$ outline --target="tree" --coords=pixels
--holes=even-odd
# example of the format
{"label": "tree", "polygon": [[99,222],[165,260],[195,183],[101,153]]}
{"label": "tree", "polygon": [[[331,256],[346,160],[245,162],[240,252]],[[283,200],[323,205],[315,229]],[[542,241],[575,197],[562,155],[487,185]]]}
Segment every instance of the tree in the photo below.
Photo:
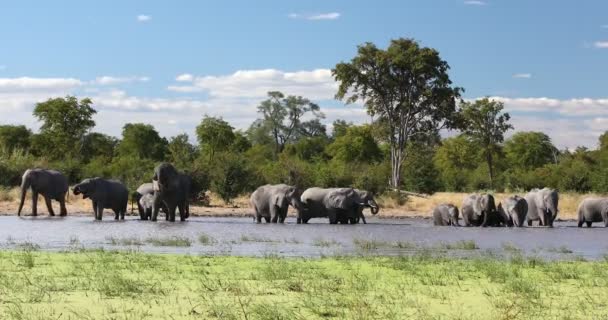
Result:
{"label": "tree", "polygon": [[168,142],[165,138],[161,138],[159,134],[152,125],[140,123],[128,123],[123,127],[122,136],[122,140],[118,146],[118,153],[122,156],[127,156],[145,159],[150,159],[160,161],[164,160],[167,149]]}
{"label": "tree", "polygon": [[245,152],[251,148],[252,144],[244,133],[240,131],[236,131],[234,132],[235,138],[231,146],[231,150],[234,152],[241,153]]}
{"label": "tree", "polygon": [[190,167],[195,158],[196,149],[193,145],[189,143],[189,138],[187,134],[181,134],[171,138],[169,142],[167,147],[168,151],[168,160],[178,168],[183,170]]}
{"label": "tree", "polygon": [[[286,143],[294,141],[301,136],[315,136],[321,133],[325,134],[325,127],[320,124],[319,119],[324,117],[320,111],[320,107],[316,104],[307,99],[300,96],[286,96],[282,93],[277,91],[272,91],[268,93],[269,98],[261,103],[258,107],[258,112],[262,114],[262,118],[257,121],[254,125],[257,130],[265,130],[266,134],[270,136],[275,146],[275,158],[284,148]],[[312,113],[314,119],[302,122],[302,117],[308,113]]]}
{"label": "tree", "polygon": [[485,98],[474,101],[473,103],[468,102],[464,102],[462,108],[462,123],[463,133],[475,142],[481,149],[489,170],[490,188],[493,188],[494,176],[494,156],[498,154],[501,150],[500,144],[504,141],[504,133],[508,130],[514,127],[508,123],[510,116],[508,113],[501,113],[505,105],[501,102]]}
{"label": "tree", "polygon": [[517,132],[504,143],[504,151],[509,164],[512,167],[529,170],[541,167],[549,163],[555,163],[557,160],[558,149],[552,144],[550,137],[541,132]]}
{"label": "tree", "polygon": [[358,47],[358,54],[348,63],[339,63],[332,71],[333,77],[340,83],[336,97],[349,103],[363,101],[369,114],[386,123],[386,135],[390,146],[391,168],[390,186],[399,189],[401,182],[401,170],[405,156],[405,151],[410,140],[417,137],[436,133],[440,128],[455,128],[456,99],[460,96],[461,89],[453,87],[448,74],[449,64],[441,59],[438,52],[432,48],[422,47],[415,40],[402,38],[392,41],[387,50],[380,49],[370,42]]}
{"label": "tree", "polygon": [[97,157],[104,157],[107,159],[113,158],[115,151],[115,149],[118,144],[118,140],[116,138],[103,134],[95,132],[88,134],[84,137],[83,142],[82,155],[84,160],[87,162],[91,159]]}
{"label": "tree", "polygon": [[446,191],[460,191],[465,190],[469,182],[470,176],[472,172],[478,165],[479,156],[477,147],[473,142],[463,135],[444,139],[441,144],[437,149],[434,158],[435,167],[437,168]]}
{"label": "tree", "polygon": [[333,132],[332,134],[333,138],[337,138],[346,134],[348,128],[354,125],[353,124],[352,122],[348,122],[344,120],[339,119],[334,121],[332,125],[333,127]]}
{"label": "tree", "polygon": [[361,126],[352,126],[347,128],[345,133],[335,139],[335,141],[326,148],[328,154],[332,156],[334,159],[348,163],[352,162],[369,163],[380,161],[382,158],[382,152],[373,137],[371,127],[368,125],[363,125]]}
{"label": "tree", "polygon": [[67,157],[74,157],[81,154],[84,135],[96,125],[92,118],[96,112],[91,106],[92,102],[88,97],[80,100],[73,96],[68,96],[65,98],[55,98],[36,104],[33,114],[42,124],[40,131],[41,139],[37,140],[45,143],[41,146],[43,155],[56,159],[61,159]]}
{"label": "tree", "polygon": [[602,150],[608,150],[608,131],[605,131],[599,138],[599,148]]}
{"label": "tree", "polygon": [[234,128],[227,122],[221,118],[211,117],[206,115],[196,129],[197,137],[200,145],[209,148],[209,159],[213,158],[215,152],[228,150],[235,140]]}
{"label": "tree", "polygon": [[30,139],[32,134],[31,130],[30,130],[23,125],[0,125],[0,151],[5,151],[11,153],[15,150],[20,149],[24,151],[28,151],[30,144]]}

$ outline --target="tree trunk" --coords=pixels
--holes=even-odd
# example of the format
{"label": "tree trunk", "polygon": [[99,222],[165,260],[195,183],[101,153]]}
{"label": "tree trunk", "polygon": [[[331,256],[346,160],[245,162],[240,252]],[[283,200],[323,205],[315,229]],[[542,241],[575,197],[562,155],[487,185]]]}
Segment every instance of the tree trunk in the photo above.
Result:
{"label": "tree trunk", "polygon": [[493,189],[493,180],[494,176],[493,169],[493,162],[492,153],[490,152],[488,152],[487,157],[487,162],[489,170],[490,188],[491,189]]}

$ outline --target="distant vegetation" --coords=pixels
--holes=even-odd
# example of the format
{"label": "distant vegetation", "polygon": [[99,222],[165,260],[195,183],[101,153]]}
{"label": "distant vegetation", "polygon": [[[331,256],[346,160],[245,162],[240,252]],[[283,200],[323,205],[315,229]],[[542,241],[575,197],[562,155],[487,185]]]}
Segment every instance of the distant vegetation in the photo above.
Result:
{"label": "distant vegetation", "polygon": [[[226,202],[265,183],[286,183],[306,187],[352,186],[383,194],[395,188],[418,192],[492,190],[520,190],[548,186],[564,191],[589,192],[608,192],[608,131],[600,137],[597,150],[558,150],[543,132],[518,132],[505,140],[503,134],[512,127],[501,103],[485,99],[472,102],[460,102],[461,88],[453,87],[447,74],[449,67],[434,49],[420,47],[410,39],[397,39],[385,51],[370,44],[363,45],[351,62],[338,64],[332,73],[341,86],[336,96],[350,103],[362,98],[375,121],[367,125],[355,125],[342,120],[334,121],[331,135],[321,120],[324,116],[319,106],[304,97],[290,96],[280,92],[268,92],[268,98],[259,104],[259,117],[245,130],[236,130],[224,119],[203,115],[195,133],[198,144],[191,144],[189,136],[161,137],[152,125],[131,122],[123,127],[122,136],[117,138],[94,132],[94,101],[72,97],[55,98],[36,104],[33,114],[42,124],[37,134],[22,125],[0,125],[0,187],[17,186],[24,171],[32,167],[54,168],[63,171],[72,183],[86,177],[96,176],[121,179],[132,189],[151,179],[152,170],[157,163],[167,160],[193,177],[195,194],[207,190],[216,191]],[[461,133],[442,140],[438,131],[446,127]],[[376,73],[375,82],[369,79],[370,67]]]}

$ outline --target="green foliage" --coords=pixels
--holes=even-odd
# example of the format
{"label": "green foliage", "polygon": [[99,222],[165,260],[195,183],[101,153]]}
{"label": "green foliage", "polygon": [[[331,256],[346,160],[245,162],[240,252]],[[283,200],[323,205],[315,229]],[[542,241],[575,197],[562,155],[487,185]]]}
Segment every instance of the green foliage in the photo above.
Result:
{"label": "green foliage", "polygon": [[344,133],[335,139],[335,141],[326,148],[327,153],[337,160],[349,163],[353,162],[370,163],[377,162],[382,160],[382,153],[378,145],[373,136],[371,127],[367,125],[361,126],[349,126]]}
{"label": "green foliage", "polygon": [[168,144],[167,149],[168,150],[167,159],[170,162],[179,170],[184,170],[191,167],[192,163],[196,156],[196,149],[193,145],[189,143],[189,138],[187,134],[181,134],[171,138]]}
{"label": "green foliage", "polygon": [[70,95],[65,98],[55,98],[36,104],[33,114],[42,124],[37,145],[40,155],[54,159],[61,159],[67,156],[74,157],[79,156],[82,148],[83,139],[88,130],[94,127],[96,123],[91,119],[96,112],[91,106],[92,102],[88,97],[80,100]]}
{"label": "green foliage", "polygon": [[284,152],[290,155],[294,155],[303,160],[310,161],[317,159],[321,159],[325,158],[324,150],[327,145],[329,141],[327,137],[321,136],[315,137],[308,137],[302,138],[293,144],[287,145]]}
{"label": "green foliage", "polygon": [[403,170],[403,187],[402,189],[415,192],[431,194],[441,189],[441,184],[439,176],[439,171],[437,170],[433,161],[435,153],[435,148],[425,144],[410,144],[407,149],[407,153],[408,155],[404,163]]}
{"label": "green foliage", "polygon": [[168,142],[165,138],[161,138],[159,134],[153,126],[140,123],[130,123],[123,126],[122,139],[118,146],[118,155],[125,157],[134,157],[158,161],[162,161],[165,157],[167,150],[167,146]]}
{"label": "green foliage", "polygon": [[386,138],[391,148],[391,186],[397,188],[401,186],[401,168],[405,159],[405,150],[411,137],[433,134],[442,127],[455,127],[456,101],[462,89],[453,87],[448,74],[449,66],[447,62],[441,59],[438,52],[434,49],[420,46],[415,40],[401,38],[392,41],[386,50],[379,49],[373,43],[366,43],[358,47],[358,54],[349,62],[338,63],[332,71],[333,77],[340,83],[336,97],[350,103],[363,100],[369,114],[378,117],[385,125]]}
{"label": "green foliage", "polygon": [[197,126],[196,131],[197,137],[200,145],[208,149],[209,155],[210,158],[214,156],[216,152],[224,151],[228,150],[235,140],[234,128],[221,118],[205,116],[199,125]]}
{"label": "green foliage", "polygon": [[460,135],[455,137],[444,139],[439,147],[438,147],[434,156],[434,163],[436,167],[440,172],[439,176],[445,190],[462,191],[466,190],[469,183],[469,176],[477,166],[479,162],[479,152],[477,146],[463,135]]}
{"label": "green foliage", "polygon": [[251,191],[258,185],[254,185],[254,176],[248,166],[245,158],[238,154],[226,153],[218,153],[211,164],[214,169],[211,173],[211,190],[217,193],[227,203],[231,203],[231,200],[240,194],[246,191]]}
{"label": "green foliage", "polygon": [[83,142],[82,155],[84,161],[87,162],[91,159],[97,157],[105,157],[110,159],[114,156],[116,148],[118,144],[118,140],[116,138],[103,134],[94,132],[86,135]]}
{"label": "green foliage", "polygon": [[541,132],[517,132],[505,142],[504,148],[504,152],[510,167],[512,168],[525,169],[527,170],[543,166],[549,163],[554,163],[558,154],[558,150],[552,143],[550,138],[545,134]]}
{"label": "green foliage", "polygon": [[0,125],[0,152],[11,153],[18,149],[28,151],[30,144],[30,139],[32,134],[31,130],[30,130],[23,125]]}
{"label": "green foliage", "polygon": [[346,134],[349,127],[353,126],[353,122],[348,122],[344,120],[339,119],[334,121],[332,125],[333,127],[333,138],[337,138],[342,136]]}
{"label": "green foliage", "polygon": [[504,133],[508,130],[514,127],[508,123],[510,116],[508,113],[501,113],[505,105],[501,102],[492,100],[485,98],[474,101],[473,103],[468,102],[464,102],[462,106],[461,117],[462,125],[461,123],[463,133],[473,141],[480,148],[488,166],[490,183],[491,188],[494,181],[494,158],[500,154],[501,150],[500,144],[504,141]]}

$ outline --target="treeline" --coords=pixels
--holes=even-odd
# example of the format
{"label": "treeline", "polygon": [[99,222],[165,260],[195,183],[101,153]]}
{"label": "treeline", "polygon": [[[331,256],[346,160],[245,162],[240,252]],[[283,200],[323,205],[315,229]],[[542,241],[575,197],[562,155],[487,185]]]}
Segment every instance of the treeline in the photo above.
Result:
{"label": "treeline", "polygon": [[[466,102],[461,99],[462,88],[453,86],[448,74],[449,66],[433,48],[421,47],[414,39],[393,39],[386,51],[369,42],[359,46],[357,55],[350,61],[338,63],[332,73],[339,86],[336,97],[348,103],[363,102],[369,114],[374,116],[373,124],[355,125],[342,120],[334,121],[331,135],[321,120],[324,116],[318,105],[303,97],[271,92],[258,106],[258,117],[247,130],[236,130],[223,119],[204,115],[196,129],[196,145],[184,134],[169,138],[161,137],[153,126],[141,123],[126,123],[119,139],[91,131],[95,128],[93,101],[71,97],[50,99],[35,106],[33,115],[43,124],[35,135],[26,126],[0,125],[0,185],[14,186],[19,184],[21,175],[28,167],[56,168],[64,172],[73,184],[83,178],[96,176],[120,179],[133,189],[145,181],[150,181],[153,168],[159,162],[168,161],[193,177],[195,194],[208,190],[218,193],[226,201],[266,183],[286,183],[303,187],[350,186],[380,193],[398,189],[426,193],[439,191],[510,190],[527,190],[534,187],[552,187],[564,191],[589,192],[608,192],[608,132],[601,135],[597,151],[579,148],[574,151],[558,150],[543,132],[518,132],[505,141],[505,133],[512,128],[509,114],[504,112],[502,103],[488,99]],[[438,132],[448,128],[460,135],[442,139]]]}

